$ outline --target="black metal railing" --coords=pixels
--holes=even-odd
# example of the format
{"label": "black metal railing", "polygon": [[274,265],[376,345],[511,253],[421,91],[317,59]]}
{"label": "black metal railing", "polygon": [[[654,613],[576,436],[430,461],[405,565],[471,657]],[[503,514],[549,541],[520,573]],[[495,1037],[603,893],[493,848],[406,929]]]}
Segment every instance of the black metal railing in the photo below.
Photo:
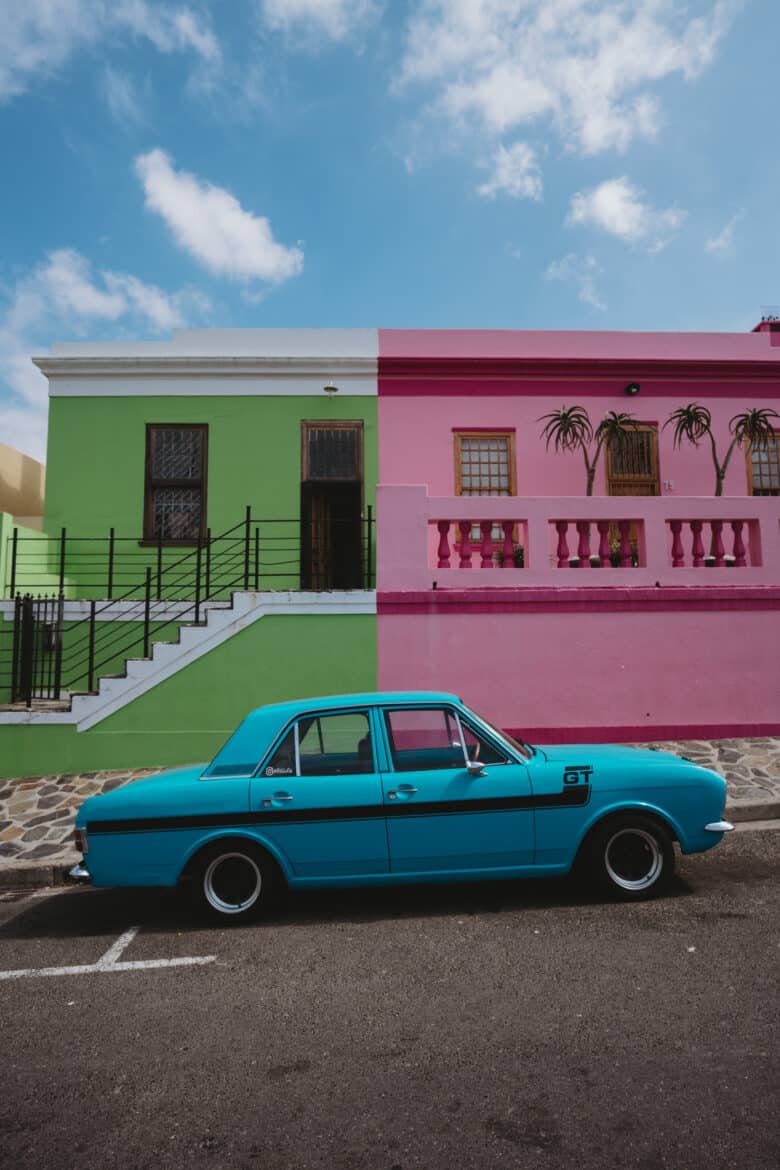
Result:
{"label": "black metal railing", "polygon": [[[373,519],[371,507],[360,522],[332,519],[319,527],[299,520],[255,519],[247,507],[243,520],[214,538],[209,531],[192,547],[165,561],[162,543],[154,549],[155,555],[130,586],[117,593],[117,540],[112,531],[97,581],[79,583],[81,565],[70,551],[66,530],[57,538],[38,538],[31,543],[52,545],[58,575],[54,595],[34,595],[27,576],[21,575],[20,538],[15,530],[10,573],[14,599],[14,622],[1,622],[0,659],[0,701],[32,705],[33,700],[57,701],[75,692],[95,692],[100,676],[122,672],[129,657],[150,658],[153,642],[176,640],[181,624],[202,624],[207,606],[227,602],[236,590],[371,588],[374,582]],[[78,589],[88,612],[74,618],[67,617],[65,594]],[[106,583],[105,596],[91,599],[84,591],[98,588],[101,580]],[[17,591],[21,580],[27,581],[25,594]]]}
{"label": "black metal railing", "polygon": [[23,536],[16,527],[10,537],[5,581],[1,583],[3,596],[12,599],[18,594],[63,596],[83,599],[114,600],[144,593],[146,568],[151,569],[154,600],[192,596],[197,583],[209,593],[213,581],[229,575],[231,564],[242,564],[243,573],[236,578],[243,589],[306,588],[372,588],[374,583],[373,542],[373,508],[368,506],[365,517],[355,519],[255,518],[248,507],[242,521],[215,537],[207,528],[199,540],[184,546],[158,539],[155,543],[118,535],[113,527],[105,537],[76,537],[64,526],[56,536]]}

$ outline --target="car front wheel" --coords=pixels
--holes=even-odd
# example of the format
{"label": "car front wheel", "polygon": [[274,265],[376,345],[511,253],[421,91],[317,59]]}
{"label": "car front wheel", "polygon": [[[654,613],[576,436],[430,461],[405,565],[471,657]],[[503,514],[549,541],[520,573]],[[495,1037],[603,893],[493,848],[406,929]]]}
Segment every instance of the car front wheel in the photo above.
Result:
{"label": "car front wheel", "polygon": [[667,888],[674,872],[675,857],[673,844],[668,833],[654,819],[638,814],[613,818],[595,830],[590,843],[590,871],[598,886],[604,891],[625,900],[640,900],[658,895]]}
{"label": "car front wheel", "polygon": [[193,874],[193,891],[196,907],[210,917],[226,922],[235,923],[259,916],[271,907],[278,899],[282,883],[278,868],[261,850],[246,842],[227,841],[216,843],[204,850],[197,860]]}

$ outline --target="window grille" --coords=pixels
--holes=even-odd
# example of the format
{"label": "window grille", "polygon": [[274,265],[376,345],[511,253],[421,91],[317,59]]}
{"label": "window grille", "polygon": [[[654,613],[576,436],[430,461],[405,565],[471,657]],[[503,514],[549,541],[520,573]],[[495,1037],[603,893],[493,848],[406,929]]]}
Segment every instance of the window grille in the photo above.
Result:
{"label": "window grille", "polygon": [[146,488],[144,536],[148,540],[179,541],[196,541],[205,529],[205,480],[207,441],[207,427],[203,425],[151,425],[147,428]]}
{"label": "window grille", "polygon": [[305,422],[303,426],[303,480],[308,481],[354,481],[362,479],[362,422],[323,423]]}

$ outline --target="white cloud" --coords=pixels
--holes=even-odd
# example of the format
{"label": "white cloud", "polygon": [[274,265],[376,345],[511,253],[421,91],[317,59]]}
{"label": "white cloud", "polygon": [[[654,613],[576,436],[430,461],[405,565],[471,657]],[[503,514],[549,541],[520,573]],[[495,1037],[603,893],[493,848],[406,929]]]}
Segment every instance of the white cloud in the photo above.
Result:
{"label": "white cloud", "polygon": [[307,44],[314,43],[317,37],[323,35],[331,41],[343,41],[355,32],[363,28],[380,14],[381,6],[376,0],[260,0],[262,19],[272,30],[291,31],[302,36]]}
{"label": "white cloud", "polygon": [[133,325],[158,332],[185,325],[190,317],[200,318],[211,308],[207,299],[195,289],[183,289],[171,295],[127,273],[104,271],[96,275],[87,259],[74,249],[60,249],[49,254],[35,269],[6,292],[0,311],[0,440],[41,459],[44,455],[47,412],[47,382],[30,361],[30,354],[47,348],[57,333],[81,336],[110,322],[112,327]]}
{"label": "white cloud", "polygon": [[546,279],[561,281],[576,288],[579,299],[599,311],[606,311],[607,307],[596,287],[596,279],[602,268],[591,254],[581,257],[574,253],[570,253],[549,265],[545,273]]}
{"label": "white cloud", "polygon": [[2,13],[3,33],[0,43],[0,102],[10,99],[58,72],[79,52],[130,36],[148,41],[164,54],[181,52],[192,54],[203,64],[216,68],[221,58],[220,45],[201,11],[148,0],[25,0],[20,4],[5,4]]}
{"label": "white cloud", "polygon": [[432,86],[435,112],[457,122],[475,120],[479,128],[499,136],[542,118],[552,118],[567,145],[587,155],[611,148],[624,150],[634,138],[655,136],[660,122],[659,102],[653,88],[673,74],[691,81],[709,66],[741,0],[693,0],[698,16],[690,17],[690,7],[667,0],[421,0],[409,21],[400,84]]}
{"label": "white cloud", "polygon": [[624,176],[619,178],[605,181],[590,190],[576,193],[571,200],[567,222],[571,224],[583,224],[596,226],[628,243],[646,243],[650,251],[660,251],[668,242],[669,238],[683,223],[687,213],[679,208],[656,209],[642,200],[643,193]]}
{"label": "white cloud", "polygon": [[718,234],[707,239],[705,243],[705,248],[708,253],[718,256],[723,256],[733,251],[734,233],[736,227],[743,217],[744,212],[740,211],[731,217]]}
{"label": "white cloud", "polygon": [[144,187],[147,207],[161,216],[169,227],[178,244],[212,273],[244,282],[255,279],[278,283],[300,273],[303,268],[303,251],[298,247],[287,247],[275,241],[268,219],[244,210],[238,200],[228,191],[201,180],[191,173],[175,170],[168,155],[157,149],[135,158],[136,171]]}
{"label": "white cloud", "polygon": [[489,181],[476,188],[479,194],[488,198],[493,198],[500,193],[516,198],[541,199],[543,186],[540,168],[534,151],[526,142],[517,142],[508,147],[499,145],[493,159],[493,172]]}

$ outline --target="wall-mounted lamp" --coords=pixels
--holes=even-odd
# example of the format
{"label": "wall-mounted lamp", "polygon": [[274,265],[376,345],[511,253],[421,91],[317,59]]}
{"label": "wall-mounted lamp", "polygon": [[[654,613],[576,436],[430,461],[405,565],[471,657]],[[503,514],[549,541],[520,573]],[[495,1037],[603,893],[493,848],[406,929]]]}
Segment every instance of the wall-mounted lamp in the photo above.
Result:
{"label": "wall-mounted lamp", "polygon": [[631,382],[624,387],[624,393],[628,396],[636,396],[640,391],[640,385],[635,382]]}
{"label": "wall-mounted lamp", "polygon": [[328,382],[330,383],[325,384],[323,388],[326,394],[332,397],[333,395],[337,393],[339,388],[332,382]]}

